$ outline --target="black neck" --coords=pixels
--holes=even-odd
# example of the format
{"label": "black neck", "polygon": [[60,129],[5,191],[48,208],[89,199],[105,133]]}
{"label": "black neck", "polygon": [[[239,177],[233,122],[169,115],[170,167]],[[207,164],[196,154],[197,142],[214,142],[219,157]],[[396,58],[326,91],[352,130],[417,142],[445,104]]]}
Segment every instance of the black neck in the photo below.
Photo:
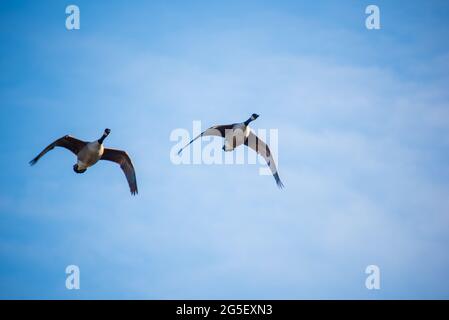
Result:
{"label": "black neck", "polygon": [[101,144],[103,144],[104,139],[108,136],[107,134],[103,134],[101,138],[99,140],[98,138],[98,143]]}
{"label": "black neck", "polygon": [[250,123],[254,120],[250,117],[249,119],[244,122],[245,126],[248,126],[249,124]]}

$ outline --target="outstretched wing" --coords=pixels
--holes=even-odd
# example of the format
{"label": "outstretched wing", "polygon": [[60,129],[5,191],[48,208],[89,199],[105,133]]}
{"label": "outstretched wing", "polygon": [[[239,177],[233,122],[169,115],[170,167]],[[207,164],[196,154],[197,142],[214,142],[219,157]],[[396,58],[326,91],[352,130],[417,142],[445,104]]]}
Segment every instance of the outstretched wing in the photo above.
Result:
{"label": "outstretched wing", "polygon": [[193,139],[191,141],[178,151],[178,155],[188,146],[193,142],[199,138],[203,136],[214,136],[225,137],[226,130],[234,128],[233,127],[233,125],[218,125],[209,128]]}
{"label": "outstretched wing", "polygon": [[29,162],[31,166],[32,165],[36,164],[39,159],[44,156],[47,152],[51,150],[55,147],[63,147],[69,150],[75,154],[76,156],[82,148],[88,143],[80,140],[68,135],[65,136],[60,138],[55,141],[46,147],[42,152]]}
{"label": "outstretched wing", "polygon": [[265,159],[274,177],[279,188],[283,188],[284,186],[279,177],[275,163],[270,150],[268,146],[264,141],[260,139],[251,131],[249,135],[245,140],[245,145],[246,145],[255,151]]}
{"label": "outstretched wing", "polygon": [[131,194],[136,195],[138,192],[136,177],[134,168],[130,158],[126,152],[121,150],[105,148],[102,156],[100,160],[106,160],[115,162],[119,164],[125,175],[129,185]]}

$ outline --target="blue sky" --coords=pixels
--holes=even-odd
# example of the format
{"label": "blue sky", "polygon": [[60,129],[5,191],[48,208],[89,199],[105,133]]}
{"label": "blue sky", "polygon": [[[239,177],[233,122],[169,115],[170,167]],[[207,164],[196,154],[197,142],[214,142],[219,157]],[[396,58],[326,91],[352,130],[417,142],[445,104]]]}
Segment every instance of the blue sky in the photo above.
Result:
{"label": "blue sky", "polygon": [[[449,43],[449,4],[442,1],[214,1],[132,1],[75,1],[81,12],[81,30],[65,30],[65,7],[70,4],[62,1],[4,1],[0,3],[0,137],[0,298],[103,298],[190,299],[199,298],[336,299],[449,298],[449,160]],[[193,120],[202,120],[203,126],[244,121],[253,111],[261,115],[252,127],[279,130],[279,171],[286,188],[279,192],[272,177],[258,175],[258,165],[173,165],[170,161],[170,132],[177,128],[191,128]],[[68,133],[89,141],[97,139],[106,127],[113,129],[106,146],[126,149],[133,159],[141,193],[131,198],[123,175],[113,163],[101,163],[80,176],[71,171],[75,158],[67,150],[52,150],[32,169],[27,162],[52,140]],[[381,30],[365,29],[365,6],[377,3],[381,12]],[[374,263],[381,269],[381,290],[365,289],[365,267]],[[74,263],[81,269],[81,290],[65,289],[65,268]]]}

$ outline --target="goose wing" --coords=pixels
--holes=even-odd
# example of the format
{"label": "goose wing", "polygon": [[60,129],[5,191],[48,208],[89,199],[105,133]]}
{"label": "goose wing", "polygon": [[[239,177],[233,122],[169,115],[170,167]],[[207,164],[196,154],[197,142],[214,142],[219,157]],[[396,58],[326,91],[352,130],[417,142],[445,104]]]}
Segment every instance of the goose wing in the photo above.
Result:
{"label": "goose wing", "polygon": [[263,140],[259,138],[251,131],[249,135],[245,140],[245,145],[246,145],[255,151],[265,159],[274,177],[279,188],[283,188],[284,186],[279,177],[274,159],[273,158],[270,150],[267,144]]}
{"label": "goose wing", "polygon": [[136,195],[138,192],[136,177],[134,168],[130,158],[126,152],[121,150],[105,148],[101,160],[106,160],[115,162],[119,164],[125,175],[129,185],[131,194]]}
{"label": "goose wing", "polygon": [[87,142],[77,139],[69,135],[65,135],[65,136],[60,138],[56,140],[45,148],[42,152],[29,162],[31,166],[32,165],[36,164],[39,159],[44,156],[47,152],[51,150],[55,147],[63,147],[69,150],[75,154],[76,156],[82,148],[87,144]]}
{"label": "goose wing", "polygon": [[193,142],[199,138],[203,136],[214,136],[225,137],[226,130],[232,129],[234,125],[218,125],[209,128],[193,139],[191,141],[178,151],[178,155],[188,146]]}

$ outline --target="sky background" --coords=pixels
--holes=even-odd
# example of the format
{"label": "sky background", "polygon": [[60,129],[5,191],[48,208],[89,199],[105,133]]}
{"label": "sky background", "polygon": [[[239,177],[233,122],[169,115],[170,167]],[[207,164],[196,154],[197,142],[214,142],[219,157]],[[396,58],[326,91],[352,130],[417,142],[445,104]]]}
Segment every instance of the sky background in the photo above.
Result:
{"label": "sky background", "polygon": [[[445,1],[132,1],[0,1],[0,298],[65,299],[117,298],[160,299],[336,299],[449,298],[449,19],[449,3]],[[258,175],[258,165],[172,165],[170,133],[177,128],[191,129],[193,120],[202,120],[203,126],[244,121],[252,113],[261,114],[252,127],[279,130],[279,171],[286,188],[280,192],[272,177]],[[105,145],[127,150],[135,164],[140,194],[132,198],[121,170],[111,162],[100,163],[81,176],[72,172],[75,156],[63,149],[52,150],[33,168],[27,162],[54,140],[68,133],[85,140],[96,140],[107,126],[113,130]],[[65,7],[71,3],[80,6],[81,30],[69,31],[65,29]],[[380,6],[381,30],[365,29],[365,7],[371,3]],[[381,290],[365,289],[365,268],[373,263],[381,269]],[[65,289],[65,268],[72,263],[81,269],[81,290]]]}

